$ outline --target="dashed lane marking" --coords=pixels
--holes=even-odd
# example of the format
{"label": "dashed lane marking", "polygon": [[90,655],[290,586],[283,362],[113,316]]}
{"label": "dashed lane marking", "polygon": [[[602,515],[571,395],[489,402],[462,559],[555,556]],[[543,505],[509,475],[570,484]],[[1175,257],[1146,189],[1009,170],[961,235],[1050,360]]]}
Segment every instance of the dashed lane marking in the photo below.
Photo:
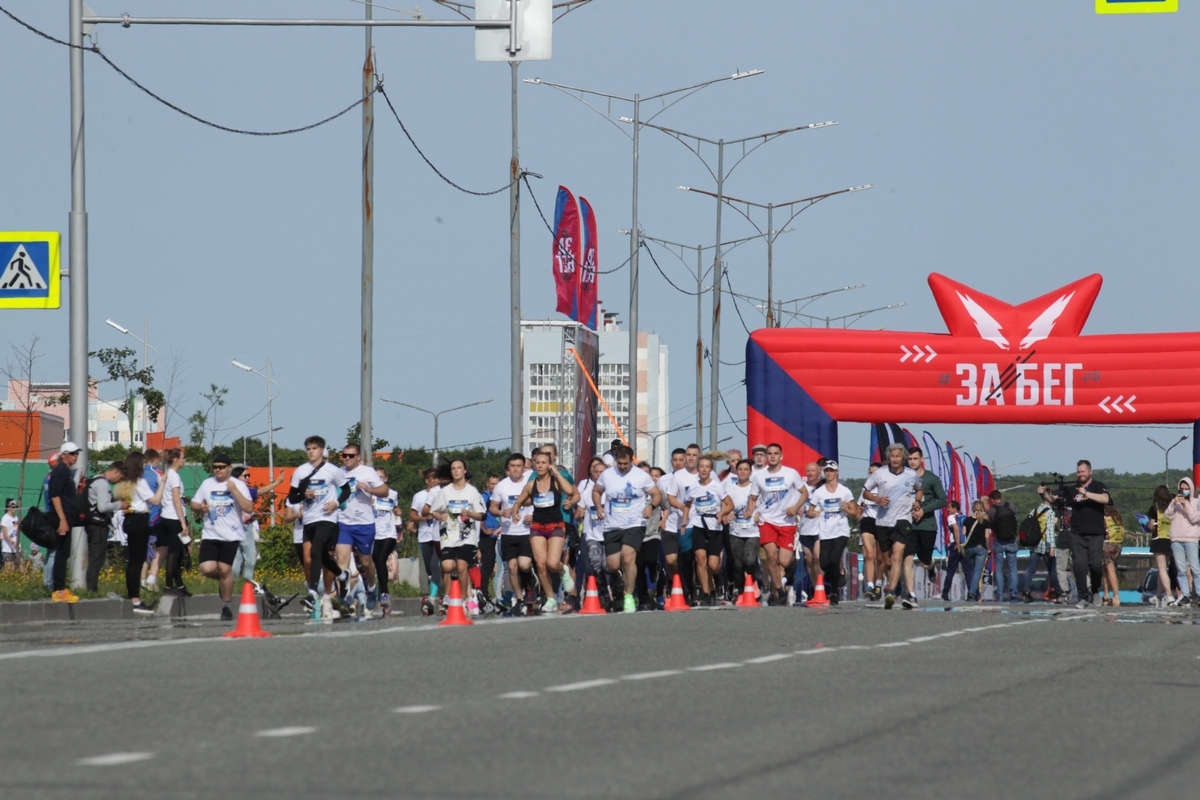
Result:
{"label": "dashed lane marking", "polygon": [[525,699],[539,696],[541,693],[537,691],[515,691],[499,695],[499,699]]}
{"label": "dashed lane marking", "polygon": [[148,760],[152,759],[156,754],[148,752],[122,752],[78,759],[77,764],[85,766],[116,766]]}
{"label": "dashed lane marking", "polygon": [[302,726],[294,726],[292,727],[285,727],[263,730],[256,732],[255,736],[269,738],[281,738],[311,734],[318,730],[314,727]]}
{"label": "dashed lane marking", "polygon": [[688,667],[687,670],[694,672],[701,672],[737,668],[743,666],[743,663],[728,662]]}
{"label": "dashed lane marking", "polygon": [[544,691],[551,692],[566,692],[583,690],[616,684],[618,681],[614,679],[602,678],[554,686],[546,687]]}
{"label": "dashed lane marking", "polygon": [[622,680],[637,681],[673,676],[682,674],[683,670],[674,669],[672,670],[663,670],[632,674],[622,676]]}
{"label": "dashed lane marking", "polygon": [[434,705],[415,705],[411,706],[406,706],[393,709],[394,713],[409,714],[416,714],[432,712],[440,710],[442,706]]}

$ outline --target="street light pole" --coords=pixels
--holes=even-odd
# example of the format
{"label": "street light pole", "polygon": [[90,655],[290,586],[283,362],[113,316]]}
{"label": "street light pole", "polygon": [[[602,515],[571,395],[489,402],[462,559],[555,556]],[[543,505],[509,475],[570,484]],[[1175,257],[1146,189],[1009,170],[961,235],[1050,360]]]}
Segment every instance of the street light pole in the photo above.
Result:
{"label": "street light pole", "polygon": [[1189,437],[1185,434],[1177,441],[1169,447],[1165,447],[1159,443],[1152,437],[1147,437],[1148,441],[1163,450],[1164,454],[1164,484],[1170,488],[1169,471],[1169,454],[1171,450],[1186,440]]}
{"label": "street light pole", "polygon": [[[628,136],[632,142],[632,184],[630,264],[629,352],[629,404],[627,428],[630,432],[635,453],[637,449],[638,312],[639,298],[639,269],[638,258],[641,237],[638,214],[640,129],[676,103],[702,89],[715,83],[763,74],[763,70],[751,70],[644,97],[637,93],[629,97],[544,81],[539,78],[525,79],[526,83],[549,86],[577,99],[599,114]],[[596,108],[584,99],[585,95],[604,99],[610,103],[614,100],[631,104],[634,117],[618,117],[617,121],[633,123],[632,135],[619,127],[609,114]],[[652,100],[664,100],[675,95],[680,95],[669,102],[663,102],[662,108],[643,121],[641,115],[641,102]]]}
{"label": "street light pole", "polygon": [[675,432],[693,427],[693,423],[686,423],[667,430],[656,433],[640,430],[638,432],[652,439],[651,460],[651,464],[656,466],[658,465],[657,454],[658,440],[663,436]]}
{"label": "street light pole", "polygon": [[[271,363],[268,355],[266,359],[265,373],[236,360],[231,361],[232,365],[244,371],[251,372],[265,378],[267,383],[268,443],[268,454],[269,482],[274,481],[273,440],[273,400],[278,396],[279,384],[271,376]],[[276,525],[276,512],[274,500],[272,498],[270,521],[271,526]],[[275,383],[275,391],[272,392],[271,383]]]}
{"label": "street light pole", "polygon": [[69,17],[70,135],[71,157],[71,209],[69,215],[69,271],[70,293],[69,328],[69,394],[72,399],[69,424],[71,435],[78,442],[82,442],[77,467],[83,475],[87,475],[89,386],[88,373],[88,224],[86,206],[84,110],[83,0],[70,0]]}
{"label": "street light pole", "polygon": [[[375,67],[371,25],[364,27],[365,37],[365,58],[363,68],[362,141],[362,161],[361,321],[360,432],[362,463],[368,466],[373,464],[372,403],[373,393],[373,226],[374,138],[373,91],[375,87]],[[373,17],[373,2],[365,2],[365,21],[370,22]]]}
{"label": "street light pole", "polygon": [[434,427],[433,436],[434,442],[432,463],[435,468],[438,462],[439,426],[439,419],[442,414],[493,402],[492,398],[446,409],[436,412],[410,404],[381,397],[381,401],[399,405],[431,415],[434,420]]}

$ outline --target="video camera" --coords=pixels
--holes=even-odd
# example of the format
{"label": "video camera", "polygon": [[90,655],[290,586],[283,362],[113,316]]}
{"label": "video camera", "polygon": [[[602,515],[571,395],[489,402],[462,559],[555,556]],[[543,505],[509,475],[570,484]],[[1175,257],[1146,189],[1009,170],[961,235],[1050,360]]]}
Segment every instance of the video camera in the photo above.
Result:
{"label": "video camera", "polygon": [[1055,497],[1050,502],[1057,512],[1061,513],[1065,507],[1068,497],[1073,497],[1077,490],[1078,486],[1074,476],[1067,477],[1055,472],[1051,472],[1051,481],[1041,481],[1039,494],[1048,489]]}

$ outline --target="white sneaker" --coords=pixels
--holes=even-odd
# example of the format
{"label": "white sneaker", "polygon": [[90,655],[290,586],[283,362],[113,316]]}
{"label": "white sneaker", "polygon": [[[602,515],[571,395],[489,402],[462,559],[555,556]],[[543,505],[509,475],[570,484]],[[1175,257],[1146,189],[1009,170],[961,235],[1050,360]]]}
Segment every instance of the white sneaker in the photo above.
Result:
{"label": "white sneaker", "polygon": [[558,602],[553,598],[548,598],[543,605],[541,609],[543,613],[552,613],[556,611],[558,607]]}
{"label": "white sneaker", "polygon": [[561,583],[564,594],[571,594],[575,588],[575,583],[571,576],[569,569],[563,569]]}
{"label": "white sneaker", "polygon": [[322,620],[331,620],[337,618],[333,609],[331,596],[327,594],[321,596],[320,605],[320,615]]}
{"label": "white sneaker", "polygon": [[478,602],[473,598],[466,602],[466,615],[472,617],[479,616],[480,612]]}
{"label": "white sneaker", "polygon": [[1177,602],[1177,598],[1173,596],[1168,596],[1163,603],[1163,607],[1172,607],[1176,606]]}

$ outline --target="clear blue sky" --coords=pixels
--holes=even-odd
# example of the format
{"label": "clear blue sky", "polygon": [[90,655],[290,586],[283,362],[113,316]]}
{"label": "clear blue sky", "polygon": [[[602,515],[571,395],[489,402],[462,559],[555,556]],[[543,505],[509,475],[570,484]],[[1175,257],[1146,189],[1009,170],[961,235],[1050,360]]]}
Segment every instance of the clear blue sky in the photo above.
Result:
{"label": "clear blue sky", "polygon": [[[1006,300],[1020,302],[1094,271],[1106,278],[1086,333],[1196,330],[1197,89],[1200,23],[1189,3],[1174,15],[1097,17],[1091,0],[972,2],[832,0],[748,4],[697,0],[596,0],[556,25],[553,60],[522,65],[521,74],[624,94],[651,94],[744,69],[766,69],[765,76],[709,88],[663,114],[657,122],[713,138],[734,138],[815,121],[836,120],[839,126],[785,136],[749,157],[726,185],[728,194],[776,202],[867,182],[878,189],[829,200],[804,213],[776,248],[776,296],[793,297],[858,282],[867,288],[822,300],[808,310],[834,316],[905,300],[909,306],[867,317],[859,327],[944,331],[924,278],[936,270]],[[137,331],[146,317],[164,368],[176,352],[185,368],[184,415],[212,381],[230,387],[224,424],[248,423],[225,438],[266,429],[262,380],[230,367],[232,357],[259,367],[270,353],[282,390],[274,415],[288,445],[317,430],[336,442],[358,415],[359,125],[357,112],[311,133],[268,140],[207,129],[155,103],[90,55],[87,59],[87,146],[92,348],[136,343],[103,325],[108,316]],[[376,394],[436,409],[494,396],[498,402],[443,418],[442,444],[508,438],[507,195],[480,200],[452,190],[430,172],[382,109],[376,133]],[[233,126],[270,130],[311,122],[347,105],[359,94],[361,30],[106,26],[98,31],[100,48],[132,75],[188,110]],[[417,141],[451,178],[478,190],[504,185],[509,157],[508,67],[475,62],[470,31],[377,30],[378,70]],[[4,77],[2,229],[66,229],[69,200],[68,53],[0,18],[0,72]],[[619,264],[628,255],[630,156],[628,140],[580,103],[544,87],[521,85],[522,164],[546,177],[533,186],[548,215],[559,182],[590,199],[599,219],[601,270]],[[1071,467],[1078,456],[1123,470],[1161,470],[1162,456],[1144,437],[1179,438],[1167,430],[938,426],[933,431],[997,466],[1029,461],[1000,472]],[[641,159],[641,224],[648,235],[699,243],[713,242],[714,201],[675,190],[677,184],[714,188],[698,160],[672,139],[646,130]],[[643,256],[641,320],[671,346],[671,418],[651,427],[664,429],[693,417],[694,301],[671,290]],[[363,6],[348,0],[162,3],[91,0],[98,13],[359,17]],[[41,336],[43,380],[67,378],[67,303],[59,312],[0,312],[0,336],[15,343]],[[522,208],[525,316],[552,317],[549,237],[528,200]],[[402,446],[431,443],[431,423],[424,415],[376,403],[376,433]],[[752,243],[729,255],[734,288],[756,296],[765,293],[765,246]],[[56,36],[67,37],[67,1],[2,0],[2,5]],[[627,315],[628,273],[601,279],[603,305]],[[722,356],[741,361],[746,334],[726,305]],[[740,368],[723,367],[722,381],[737,421],[745,417]],[[843,425],[842,457],[866,456],[866,427]],[[726,214],[725,236],[750,235],[750,226]],[[688,280],[680,263],[659,258],[676,281]],[[419,6],[430,16],[451,16],[428,0]],[[1188,463],[1190,446],[1173,453],[1173,466]],[[723,412],[722,435],[740,436]]]}

